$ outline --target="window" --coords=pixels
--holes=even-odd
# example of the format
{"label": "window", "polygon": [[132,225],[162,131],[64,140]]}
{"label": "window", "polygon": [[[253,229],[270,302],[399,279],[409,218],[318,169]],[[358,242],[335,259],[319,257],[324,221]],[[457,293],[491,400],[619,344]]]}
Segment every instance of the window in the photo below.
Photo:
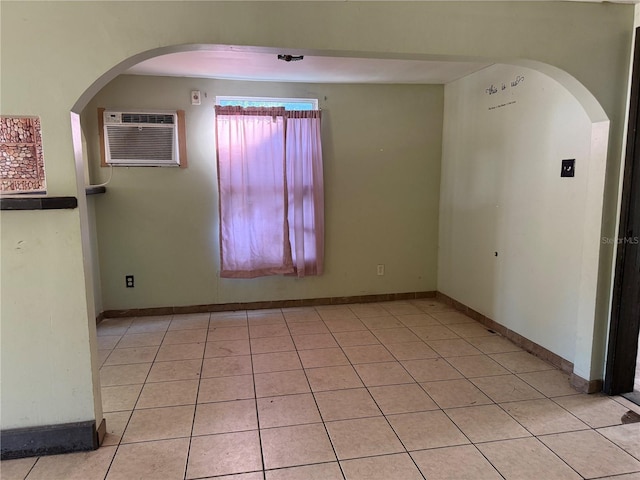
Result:
{"label": "window", "polygon": [[1,116],[0,121],[0,193],[45,193],[45,178],[40,119],[36,117],[19,117]]}
{"label": "window", "polygon": [[309,111],[318,109],[318,99],[284,98],[256,97],[226,96],[216,96],[216,104],[222,106],[258,107],[282,107],[288,111],[296,110],[301,111]]}
{"label": "window", "polygon": [[294,274],[300,276],[322,274],[324,239],[322,157],[320,137],[320,110],[286,111],[284,107],[246,107],[217,105],[216,110],[217,159],[219,190],[221,266],[221,276],[231,278],[250,278],[268,275]]}

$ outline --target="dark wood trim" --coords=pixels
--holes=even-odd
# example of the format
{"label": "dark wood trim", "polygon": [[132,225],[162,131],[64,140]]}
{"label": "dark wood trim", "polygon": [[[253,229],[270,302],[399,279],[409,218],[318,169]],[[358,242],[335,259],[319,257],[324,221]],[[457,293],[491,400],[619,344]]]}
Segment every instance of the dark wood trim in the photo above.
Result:
{"label": "dark wood trim", "polygon": [[90,185],[85,188],[85,192],[87,196],[92,195],[94,195],[106,193],[106,186],[102,185]]}
{"label": "dark wood trim", "polygon": [[8,197],[0,198],[0,210],[46,210],[69,209],[76,209],[78,205],[77,197],[67,197],[28,197],[24,198],[14,197],[6,198]]}
{"label": "dark wood trim", "polygon": [[640,326],[640,247],[637,240],[640,235],[640,134],[639,118],[640,100],[640,27],[636,31],[627,138],[627,142],[623,180],[614,283],[604,391],[611,395],[633,391]]}
{"label": "dark wood trim", "polygon": [[79,422],[56,425],[4,430],[0,431],[1,460],[47,455],[93,450],[98,449],[100,432],[106,432],[106,424],[103,419],[100,429],[96,429],[96,421]]}
{"label": "dark wood trim", "polygon": [[422,292],[412,292],[355,296],[299,299],[233,303],[164,307],[106,310],[98,316],[102,318],[114,318],[142,316],[221,312],[239,310],[248,310],[301,307],[350,304],[357,303],[365,303],[432,298],[436,296],[436,291],[424,291]]}

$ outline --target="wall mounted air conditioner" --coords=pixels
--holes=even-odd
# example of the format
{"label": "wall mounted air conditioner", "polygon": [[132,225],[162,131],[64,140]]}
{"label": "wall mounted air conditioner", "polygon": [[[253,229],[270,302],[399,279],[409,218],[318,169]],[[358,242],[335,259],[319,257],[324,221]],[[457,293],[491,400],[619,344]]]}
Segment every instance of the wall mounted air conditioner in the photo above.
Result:
{"label": "wall mounted air conditioner", "polygon": [[136,112],[108,111],[104,110],[103,117],[105,160],[106,164],[117,166],[180,166],[178,142],[178,117],[176,112]]}

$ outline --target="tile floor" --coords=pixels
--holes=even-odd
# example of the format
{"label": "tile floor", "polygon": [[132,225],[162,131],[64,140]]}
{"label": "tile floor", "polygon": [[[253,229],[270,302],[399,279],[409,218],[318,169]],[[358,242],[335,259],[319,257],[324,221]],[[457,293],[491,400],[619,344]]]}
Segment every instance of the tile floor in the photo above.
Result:
{"label": "tile floor", "polygon": [[554,479],[601,479],[640,480],[640,423],[621,425],[622,414],[638,407],[622,398],[579,394],[569,386],[568,376],[465,316],[432,299],[373,304],[105,320],[99,326],[102,396],[108,431],[103,447],[93,452],[6,461],[0,464],[2,480],[111,480],[164,479],[273,480]]}

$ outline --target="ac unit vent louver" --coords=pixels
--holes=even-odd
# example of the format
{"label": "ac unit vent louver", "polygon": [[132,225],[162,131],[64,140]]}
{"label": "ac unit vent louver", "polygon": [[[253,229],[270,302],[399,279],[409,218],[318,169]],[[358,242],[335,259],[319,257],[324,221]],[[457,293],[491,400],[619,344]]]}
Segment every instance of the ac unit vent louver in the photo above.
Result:
{"label": "ac unit vent louver", "polygon": [[132,166],[177,166],[179,162],[177,150],[177,128],[176,114],[132,112],[112,112],[104,111],[104,119],[106,162],[113,165]]}

